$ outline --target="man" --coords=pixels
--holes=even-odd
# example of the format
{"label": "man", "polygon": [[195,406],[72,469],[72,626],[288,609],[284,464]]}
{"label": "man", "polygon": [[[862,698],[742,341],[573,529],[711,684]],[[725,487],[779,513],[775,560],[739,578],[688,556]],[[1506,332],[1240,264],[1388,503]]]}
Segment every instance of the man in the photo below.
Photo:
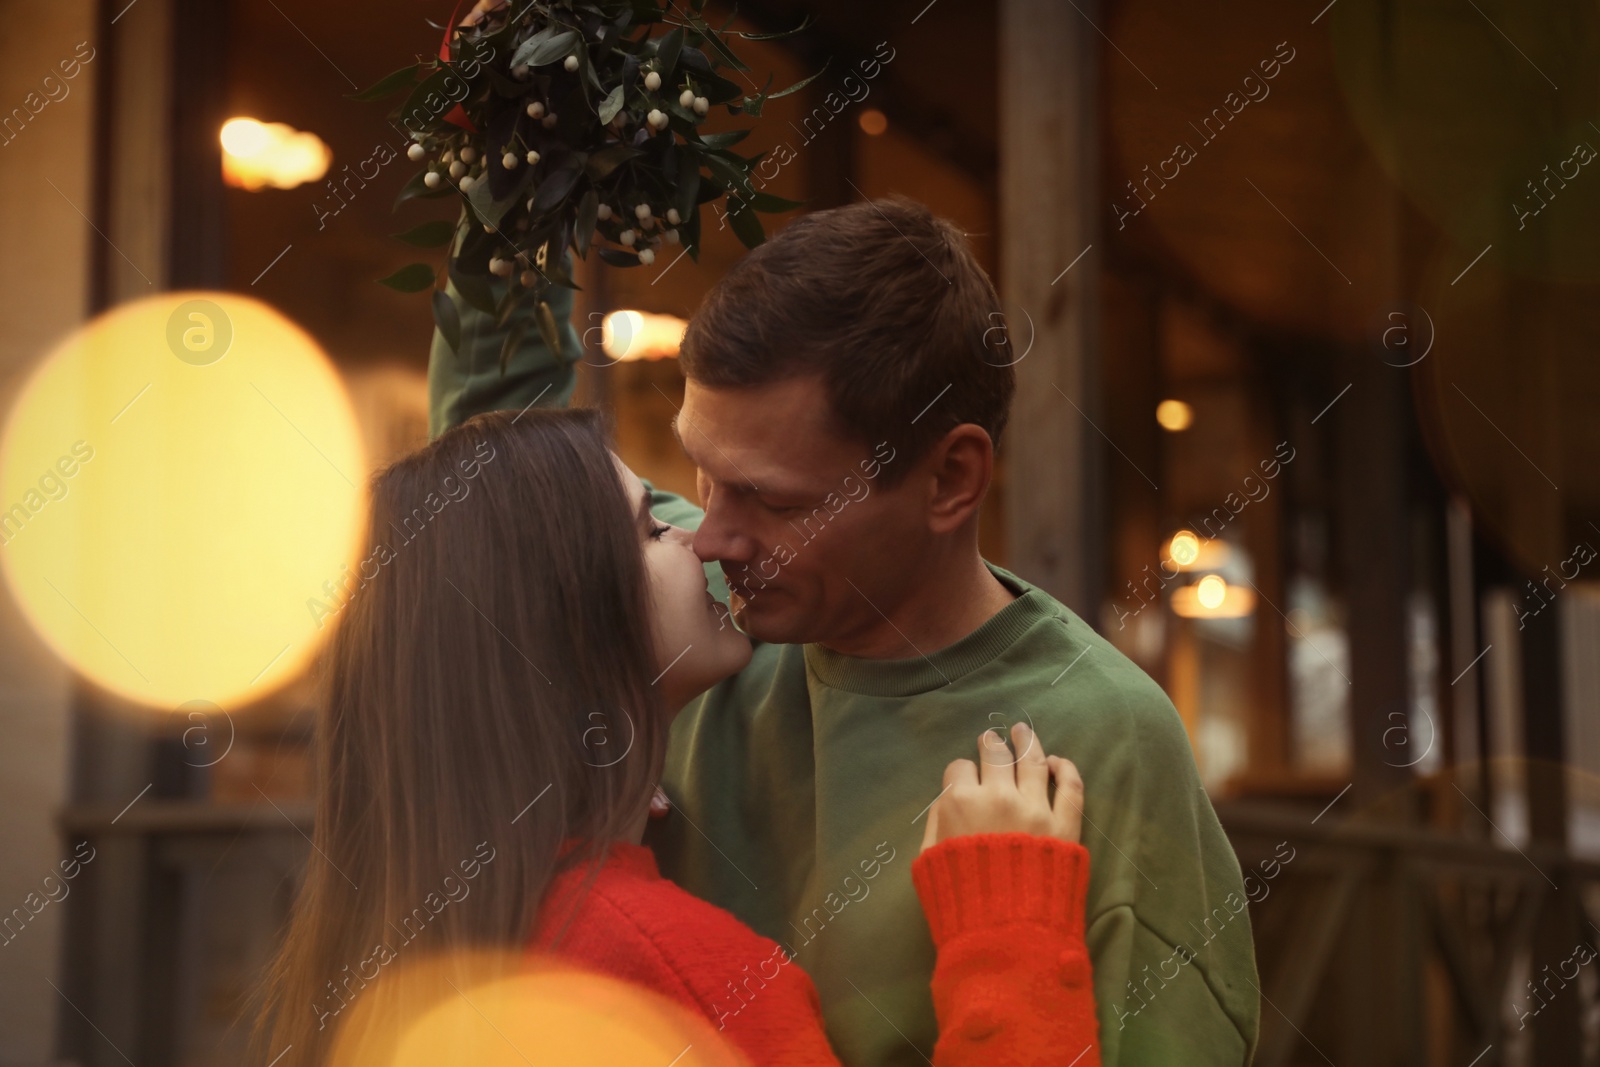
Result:
{"label": "man", "polygon": [[[947,763],[965,756],[982,729],[1029,721],[1048,752],[1075,760],[1085,780],[1084,837],[1093,864],[1087,919],[1105,1064],[1243,1064],[1254,1054],[1260,1003],[1240,867],[1201,787],[1180,719],[1160,688],[1061,603],[980,557],[976,529],[1015,384],[995,291],[956,230],[911,201],[888,199],[804,215],[739,262],[710,292],[686,331],[680,360],[689,384],[673,427],[695,464],[704,512],[663,493],[657,516],[690,527],[715,589],[727,588],[737,623],[758,642],[750,667],[687,707],[676,722],[663,785],[675,810],[651,829],[662,872],[781,943],[816,980],[832,1043],[847,1065],[923,1064],[938,1036],[928,988],[934,953],[908,872]],[[436,336],[430,372],[437,432],[481,410],[570,395],[572,369],[530,341],[499,377],[499,338],[470,322],[458,358]],[[730,1017],[762,992],[761,960],[728,978],[718,1016]],[[1015,758],[1002,745],[988,759]]]}

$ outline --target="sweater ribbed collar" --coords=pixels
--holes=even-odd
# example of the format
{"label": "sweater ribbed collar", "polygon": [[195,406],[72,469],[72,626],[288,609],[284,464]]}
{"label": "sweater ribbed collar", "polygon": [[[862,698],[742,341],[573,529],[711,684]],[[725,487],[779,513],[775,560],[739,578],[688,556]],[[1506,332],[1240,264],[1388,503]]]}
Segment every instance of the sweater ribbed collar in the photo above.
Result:
{"label": "sweater ribbed collar", "polygon": [[837,653],[815,643],[803,646],[807,669],[825,686],[860,695],[901,699],[942,688],[996,659],[1041,620],[1061,615],[1055,601],[1047,594],[993,564],[985,562],[993,576],[1017,596],[1015,600],[963,638],[939,650],[906,659],[883,660],[858,658]]}

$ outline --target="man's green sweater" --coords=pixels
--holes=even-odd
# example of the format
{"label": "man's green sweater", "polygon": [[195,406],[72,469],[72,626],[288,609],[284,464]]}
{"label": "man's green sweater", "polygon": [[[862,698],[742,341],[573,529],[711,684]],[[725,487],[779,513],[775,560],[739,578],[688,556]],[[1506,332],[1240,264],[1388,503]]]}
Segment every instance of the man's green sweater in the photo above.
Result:
{"label": "man's green sweater", "polygon": [[[990,567],[1017,598],[971,634],[929,656],[891,661],[855,659],[818,646],[757,645],[749,667],[690,704],[674,723],[663,786],[675,810],[651,828],[649,839],[664,873],[693,894],[721,905],[789,951],[816,982],[833,1048],[852,1067],[926,1064],[938,1034],[928,986],[935,955],[909,872],[948,762],[973,757],[981,730],[1028,720],[1048,752],[1073,759],[1085,780],[1084,843],[1092,857],[1087,926],[1105,1065],[1236,1065],[1248,1062],[1256,1046],[1259,1004],[1250,921],[1239,864],[1201,785],[1181,721],[1160,687],[1067,608],[1014,575]],[[558,363],[530,329],[502,380],[498,366],[500,338],[483,316],[468,312],[459,355],[435,335],[430,365],[431,429],[435,435],[481,410],[565,402],[572,389],[572,365]],[[729,1018],[761,993],[763,958],[728,976],[719,1014]],[[679,496],[656,493],[657,517],[692,530],[703,513]],[[727,594],[719,566],[706,568],[715,594]],[[1061,1050],[1064,1067],[1078,1050]]]}

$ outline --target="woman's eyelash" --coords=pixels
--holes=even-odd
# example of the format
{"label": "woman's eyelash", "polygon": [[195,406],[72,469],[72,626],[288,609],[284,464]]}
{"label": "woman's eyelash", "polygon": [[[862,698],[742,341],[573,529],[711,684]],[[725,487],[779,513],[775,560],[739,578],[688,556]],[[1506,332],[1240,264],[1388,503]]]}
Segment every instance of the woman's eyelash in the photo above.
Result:
{"label": "woman's eyelash", "polygon": [[672,527],[665,525],[653,525],[649,535],[651,539],[660,539],[662,535],[669,531]]}

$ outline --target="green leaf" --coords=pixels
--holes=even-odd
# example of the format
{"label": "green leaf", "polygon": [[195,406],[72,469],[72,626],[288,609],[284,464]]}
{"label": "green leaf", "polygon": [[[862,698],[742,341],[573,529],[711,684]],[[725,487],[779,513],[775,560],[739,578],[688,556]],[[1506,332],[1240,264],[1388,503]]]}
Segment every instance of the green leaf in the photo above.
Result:
{"label": "green leaf", "polygon": [[628,160],[645,154],[640,150],[619,142],[603,148],[589,156],[585,165],[585,171],[592,180],[598,181],[609,175],[619,166]]}
{"label": "green leaf", "polygon": [[625,87],[619,84],[607,95],[598,108],[599,121],[603,125],[609,124],[622,109],[624,102]]}
{"label": "green leaf", "polygon": [[467,305],[487,315],[494,315],[496,311],[493,291],[487,275],[469,273],[461,269],[458,260],[452,259],[449,268],[449,279]]}
{"label": "green leaf", "polygon": [[750,129],[746,128],[702,135],[701,142],[709,148],[716,149],[724,149],[740,142],[750,133]]}
{"label": "green leaf", "polygon": [[680,61],[685,68],[695,71],[703,75],[709,76],[713,74],[713,66],[699,47],[687,46],[682,49],[680,56]]}
{"label": "green leaf", "polygon": [[680,237],[693,260],[698,262],[700,247],[701,212],[697,203],[685,218],[684,222],[680,227]]}
{"label": "green leaf", "polygon": [[543,178],[533,195],[530,215],[538,217],[557,206],[571,191],[584,170],[587,157],[582,153],[574,153],[563,158],[559,164]]}
{"label": "green leaf", "polygon": [[788,30],[765,33],[749,33],[734,31],[741,39],[753,41],[764,41],[777,40],[793,36],[805,30],[812,22],[811,14],[807,14],[799,24],[793,28]]}
{"label": "green leaf", "polygon": [[[558,248],[551,244],[546,251],[546,264],[540,271],[542,282],[574,290],[580,289],[571,278],[569,266],[572,262],[564,247]],[[538,295],[542,296],[546,289],[542,283],[538,288]]]}
{"label": "green leaf", "polygon": [[688,25],[704,38],[707,44],[711,46],[711,62],[713,66],[724,65],[738,71],[748,71],[749,67],[737,58],[721,39],[717,31],[701,18],[692,15],[687,18]]}
{"label": "green leaf", "polygon": [[380,283],[398,291],[407,293],[423,291],[433,286],[435,279],[435,269],[426,263],[413,263],[402,268],[389,276],[379,280]]}
{"label": "green leaf", "polygon": [[414,83],[416,75],[422,64],[413,64],[388,75],[366,89],[354,94],[346,94],[348,99],[366,102],[376,101],[392,94]]}
{"label": "green leaf", "polygon": [[536,308],[536,318],[539,331],[542,339],[552,355],[559,357],[561,353],[561,346],[558,328],[554,314],[548,302],[540,300]]}
{"label": "green leaf", "polygon": [[499,219],[487,179],[474,182],[473,187],[464,194],[471,205],[478,225],[486,224],[497,227]]}
{"label": "green leaf", "polygon": [[489,181],[480,179],[465,194],[479,220],[479,225],[488,224],[498,229],[505,216],[516,204],[522,196],[522,189],[526,182],[519,182],[504,199],[494,200]]}
{"label": "green leaf", "polygon": [[509,282],[505,286],[504,290],[495,313],[495,323],[496,329],[503,329],[516,312],[519,302],[518,292],[515,285]]}
{"label": "green leaf", "polygon": [[777,92],[770,94],[765,98],[770,101],[781,98],[803,89],[823,73],[827,68],[827,62],[817,72]]}
{"label": "green leaf", "polygon": [[595,232],[598,206],[598,193],[592,186],[581,200],[576,214],[574,236],[576,249],[580,258],[586,258]]}
{"label": "green leaf", "polygon": [[747,248],[755,248],[766,240],[764,230],[755,210],[747,203],[737,196],[728,197],[727,218],[735,233]]}
{"label": "green leaf", "polygon": [[459,312],[453,299],[443,290],[435,290],[432,297],[435,322],[441,334],[453,352],[459,352],[460,336],[461,330]]}
{"label": "green leaf", "polygon": [[681,26],[675,28],[660,38],[657,45],[655,70],[661,75],[663,82],[669,84],[672,73],[677,64],[684,41],[684,30]]}
{"label": "green leaf", "polygon": [[749,197],[750,206],[759,211],[771,213],[790,211],[804,206],[806,201],[793,200],[762,192],[757,192]]}
{"label": "green leaf", "polygon": [[676,199],[672,206],[678,210],[680,217],[687,218],[695,205],[700,186],[701,179],[699,171],[700,161],[696,153],[686,145],[678,155],[677,168]]}
{"label": "green leaf", "polygon": [[742,112],[753,117],[759,117],[767,99],[773,76],[769,74],[767,81],[761,90],[754,97],[748,96],[744,97],[742,103],[738,105],[729,104],[730,112],[737,113]]}
{"label": "green leaf", "polygon": [[711,172],[713,178],[731,193],[752,191],[748,172],[742,165],[733,163],[719,155],[708,153],[702,159]]}
{"label": "green leaf", "polygon": [[511,64],[512,69],[522,66],[541,66],[563,58],[572,52],[578,41],[578,32],[553,25],[541,30],[525,41],[512,57]]}
{"label": "green leaf", "polygon": [[[596,93],[605,92],[586,48],[580,48],[577,52],[580,62],[581,75],[586,85],[592,86]],[[588,92],[585,88],[585,98],[588,99]]]}
{"label": "green leaf", "polygon": [[444,114],[449,113],[449,109],[438,111],[429,108],[426,102],[430,96],[446,97],[445,84],[448,79],[461,77],[448,66],[441,66],[415,87],[394,115],[409,133],[416,135],[432,129],[442,122]]}
{"label": "green leaf", "polygon": [[[708,100],[713,105],[737,100],[742,92],[739,85],[716,74],[702,73],[696,77],[696,87]],[[685,55],[691,50],[685,49]]]}
{"label": "green leaf", "polygon": [[446,220],[437,220],[424,223],[409,230],[392,236],[415,247],[424,248],[440,247],[449,243],[455,232],[456,224]]}
{"label": "green leaf", "polygon": [[506,371],[511,357],[516,353],[529,326],[529,317],[522,317],[515,322],[507,333],[502,346],[499,359],[499,366],[502,376]]}
{"label": "green leaf", "polygon": [[426,170],[413,175],[403,186],[397,196],[392,210],[397,210],[401,204],[410,199],[434,199],[449,195],[454,191],[447,185],[441,184],[440,188],[436,189],[429,188],[425,183]]}

